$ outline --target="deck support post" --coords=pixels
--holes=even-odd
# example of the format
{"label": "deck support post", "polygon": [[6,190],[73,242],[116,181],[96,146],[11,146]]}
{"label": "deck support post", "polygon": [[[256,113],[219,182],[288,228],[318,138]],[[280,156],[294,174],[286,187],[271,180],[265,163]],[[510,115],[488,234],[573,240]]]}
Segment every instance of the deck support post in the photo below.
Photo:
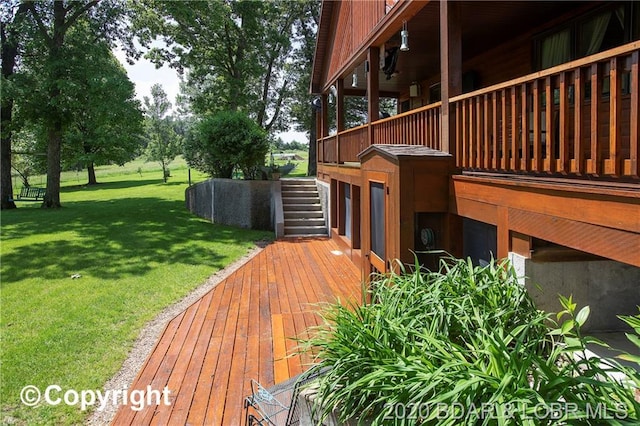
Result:
{"label": "deck support post", "polygon": [[445,0],[440,3],[440,46],[441,68],[441,87],[442,109],[441,143],[442,151],[450,153],[455,156],[455,141],[453,137],[455,133],[455,115],[449,99],[462,93],[462,48],[461,44],[460,3],[456,1]]}

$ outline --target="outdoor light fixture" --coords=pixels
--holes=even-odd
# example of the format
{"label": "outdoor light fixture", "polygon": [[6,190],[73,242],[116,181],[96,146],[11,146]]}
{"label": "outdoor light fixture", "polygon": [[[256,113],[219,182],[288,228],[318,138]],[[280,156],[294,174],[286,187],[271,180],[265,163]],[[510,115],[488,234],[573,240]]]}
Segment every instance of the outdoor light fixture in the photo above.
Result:
{"label": "outdoor light fixture", "polygon": [[352,76],[352,82],[351,87],[356,88],[358,85],[358,79],[357,74],[355,71]]}
{"label": "outdoor light fixture", "polygon": [[403,25],[401,33],[401,43],[400,50],[403,51],[409,51],[409,45],[408,40],[409,34],[406,21],[403,21]]}
{"label": "outdoor light fixture", "polygon": [[410,97],[416,97],[420,96],[420,85],[416,82],[412,82],[409,88],[409,91]]}

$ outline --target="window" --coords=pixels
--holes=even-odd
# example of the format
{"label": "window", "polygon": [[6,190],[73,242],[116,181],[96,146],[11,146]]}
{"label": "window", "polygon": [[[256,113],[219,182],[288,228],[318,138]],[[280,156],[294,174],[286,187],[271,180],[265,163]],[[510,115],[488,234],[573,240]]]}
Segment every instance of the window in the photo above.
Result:
{"label": "window", "polygon": [[347,183],[343,183],[344,187],[344,210],[345,218],[344,216],[345,230],[345,236],[350,239],[352,238],[352,216],[351,193],[351,186]]}
{"label": "window", "polygon": [[636,4],[629,4],[609,6],[575,19],[559,28],[546,32],[535,39],[535,46],[536,56],[535,65],[538,70],[551,67],[616,47],[637,38],[640,34],[637,28],[638,13],[639,9]]}

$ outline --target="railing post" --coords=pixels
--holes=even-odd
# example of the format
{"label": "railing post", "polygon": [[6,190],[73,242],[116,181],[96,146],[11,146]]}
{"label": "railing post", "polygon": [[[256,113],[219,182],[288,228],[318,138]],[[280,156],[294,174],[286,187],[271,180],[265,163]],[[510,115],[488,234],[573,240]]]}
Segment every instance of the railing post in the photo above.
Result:
{"label": "railing post", "polygon": [[375,143],[372,123],[379,119],[379,63],[380,51],[378,47],[373,46],[368,49],[367,57],[368,55],[367,91],[368,99],[368,126],[369,146]]}
{"label": "railing post", "polygon": [[442,120],[441,143],[442,151],[450,153],[455,157],[455,144],[453,140],[455,125],[455,112],[448,99],[462,93],[462,63],[460,11],[460,2],[446,0],[440,2],[440,41],[441,75]]}

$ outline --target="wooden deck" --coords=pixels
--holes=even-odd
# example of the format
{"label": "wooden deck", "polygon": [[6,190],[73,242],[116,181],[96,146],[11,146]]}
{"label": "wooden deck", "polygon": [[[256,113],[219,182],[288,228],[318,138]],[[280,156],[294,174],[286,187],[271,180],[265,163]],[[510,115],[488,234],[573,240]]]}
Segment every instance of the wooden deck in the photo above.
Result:
{"label": "wooden deck", "polygon": [[161,391],[166,386],[170,391],[170,405],[153,405],[136,412],[129,406],[121,406],[113,420],[114,425],[170,424],[175,425],[241,425],[243,421],[243,398],[250,393],[249,381],[253,378],[268,386],[287,379],[302,372],[310,361],[299,356],[285,357],[294,351],[296,343],[289,338],[304,335],[307,328],[318,324],[317,302],[352,299],[359,302],[361,290],[359,269],[328,239],[307,239],[303,240],[281,240],[270,245],[170,322],[129,390],[150,388]]}

